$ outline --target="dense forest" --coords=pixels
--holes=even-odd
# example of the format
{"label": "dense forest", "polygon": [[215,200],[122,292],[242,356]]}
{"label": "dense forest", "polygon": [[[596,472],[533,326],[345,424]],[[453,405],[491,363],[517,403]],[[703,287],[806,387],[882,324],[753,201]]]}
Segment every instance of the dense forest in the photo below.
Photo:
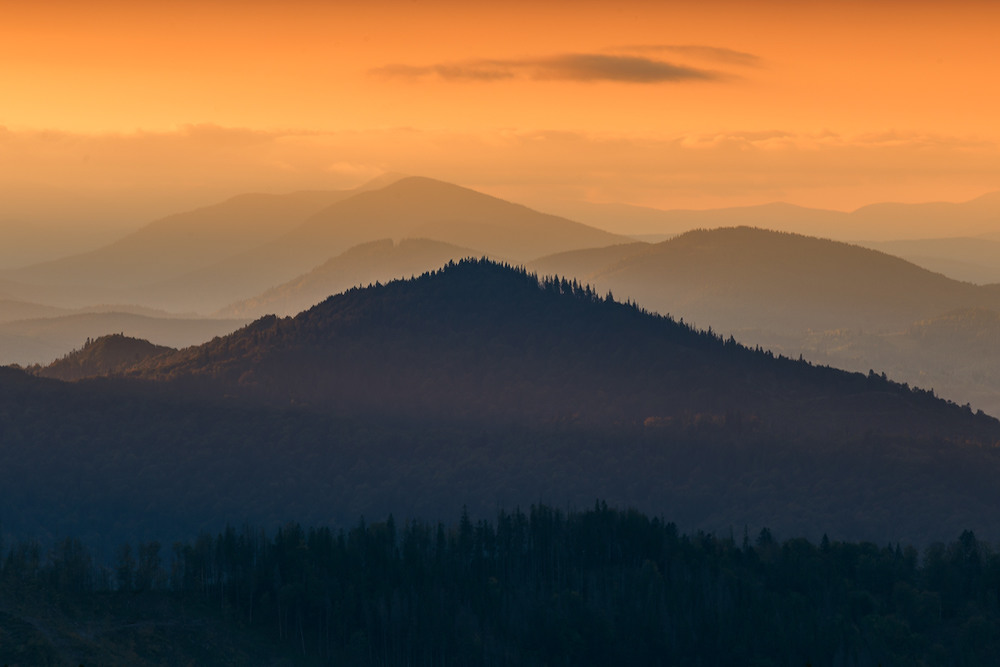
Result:
{"label": "dense forest", "polygon": [[[545,279],[486,261],[466,261],[416,279],[348,291],[294,318],[265,318],[230,336],[200,346],[140,360],[121,375],[63,382],[0,368],[0,526],[8,539],[32,538],[47,544],[68,534],[103,552],[122,541],[186,539],[201,530],[218,531],[227,523],[275,527],[290,517],[307,524],[346,525],[359,515],[441,520],[460,502],[479,520],[496,509],[542,502],[569,509],[587,507],[594,497],[653,513],[668,513],[685,530],[771,529],[816,540],[825,532],[837,539],[890,539],[924,545],[967,527],[988,540],[1000,540],[1000,449],[1000,422],[872,373],[850,373],[779,357],[647,312],[566,280]],[[121,336],[95,342],[65,361],[75,369],[96,368],[102,375],[145,348]]]}
{"label": "dense forest", "polygon": [[544,505],[498,512],[493,519],[473,521],[464,511],[454,524],[387,519],[338,530],[287,524],[270,533],[255,527],[233,528],[170,545],[152,541],[121,545],[109,566],[99,565],[77,539],[61,540],[47,553],[28,541],[5,549],[0,584],[0,661],[21,665],[100,664],[286,664],[408,665],[816,665],[987,665],[1000,651],[1000,554],[967,530],[950,543],[932,543],[922,551],[903,545],[778,538],[768,530],[734,535],[684,534],[675,524],[631,510],[616,510],[599,501],[591,510],[565,513]]}
{"label": "dense forest", "polygon": [[563,279],[543,278],[485,260],[466,260],[414,279],[347,291],[293,318],[265,317],[233,334],[183,351],[160,350],[121,335],[98,339],[60,362],[78,381],[44,378],[45,369],[0,368],[0,592],[0,659],[11,664],[330,664],[745,664],[768,665],[983,664],[996,651],[1000,561],[987,544],[1000,540],[1000,421],[874,373],[849,373],[752,349]]}
{"label": "dense forest", "polygon": [[130,376],[163,383],[189,394],[259,400],[273,406],[294,404],[352,414],[525,421],[581,420],[596,424],[630,423],[675,417],[685,412],[721,414],[734,410],[756,415],[780,428],[808,435],[838,431],[859,436],[867,432],[970,437],[991,444],[1000,440],[1000,422],[984,415],[974,416],[953,405],[880,376],[845,372],[784,358],[640,309],[566,279],[544,278],[486,260],[469,259],[410,280],[348,290],[293,318],[265,317],[226,337],[137,364]]}
{"label": "dense forest", "polygon": [[35,366],[31,368],[33,373],[40,376],[64,380],[72,380],[109,375],[122,371],[150,357],[174,351],[173,348],[153,344],[145,340],[127,336],[120,333],[103,336],[93,340],[88,338],[82,347],[67,354],[45,367]]}

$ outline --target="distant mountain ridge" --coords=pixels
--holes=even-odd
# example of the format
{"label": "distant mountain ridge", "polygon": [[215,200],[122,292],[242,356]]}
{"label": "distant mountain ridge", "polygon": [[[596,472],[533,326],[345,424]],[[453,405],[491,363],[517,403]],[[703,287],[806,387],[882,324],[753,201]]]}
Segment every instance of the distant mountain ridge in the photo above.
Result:
{"label": "distant mountain ridge", "polygon": [[453,260],[481,255],[476,251],[441,242],[424,239],[404,239],[395,244],[392,239],[383,239],[358,245],[331,259],[311,271],[288,282],[268,290],[257,297],[232,304],[215,314],[221,317],[257,317],[267,314],[283,316],[294,315],[319,303],[331,295],[342,292],[352,287],[416,276],[438,268]]}
{"label": "distant mountain ridge", "polygon": [[351,191],[304,192],[281,195],[245,194],[218,204],[158,220],[114,243],[88,253],[0,273],[0,287],[11,298],[50,302],[52,293],[60,297],[58,305],[79,306],[97,302],[130,302],[141,299],[145,304],[174,311],[213,312],[236,301],[251,298],[306,273],[355,246],[381,239],[423,238],[468,249],[474,253],[522,261],[559,251],[625,242],[626,238],[458,186],[426,178],[391,175]]}
{"label": "distant mountain ridge", "polygon": [[698,210],[660,209],[620,204],[590,204],[581,202],[554,207],[561,213],[595,226],[631,235],[674,235],[693,230],[740,226],[764,227],[770,229],[851,242],[875,242],[944,237],[981,236],[1000,240],[1000,190],[961,203],[935,202],[913,204],[891,203],[875,203],[850,212],[811,208],[780,202],[746,206]]}
{"label": "distant mountain ridge", "polygon": [[9,274],[18,281],[49,285],[70,282],[96,288],[133,290],[185,274],[211,264],[224,257],[236,254],[270,241],[322,208],[351,195],[351,191],[303,192],[282,195],[252,194],[240,195],[217,204],[157,220],[111,244],[84,254],[51,261],[14,271]]}
{"label": "distant mountain ridge", "polygon": [[[1000,234],[1000,194],[987,195],[963,204],[872,205],[851,213],[810,209],[779,203],[705,211],[661,211],[621,205],[581,205],[571,209],[583,223],[536,211],[455,185],[420,177],[388,175],[354,190],[276,195],[244,194],[218,204],[162,218],[113,243],[90,252],[0,273],[0,291],[9,298],[73,308],[98,302],[134,302],[174,311],[214,312],[237,301],[249,299],[308,272],[356,245],[382,239],[424,238],[469,249],[477,253],[521,263],[559,252],[624,244],[631,240],[604,229],[675,235],[695,229],[752,226],[844,240],[880,243],[891,240],[965,235]],[[957,250],[941,258],[910,254],[917,263],[961,277],[1000,275],[1000,268],[970,266],[967,251]]]}
{"label": "distant mountain ridge", "polygon": [[860,244],[899,257],[935,272],[941,273],[955,279],[982,285],[1000,283],[1000,240],[970,237],[951,237],[873,242],[864,242]]}
{"label": "distant mountain ridge", "polygon": [[184,347],[204,342],[217,336],[229,333],[245,324],[247,319],[236,318],[232,319],[161,316],[111,310],[93,312],[75,311],[70,314],[4,322],[0,322],[0,364],[48,364],[82,345],[87,338],[99,338],[114,332],[149,340],[172,347]]}
{"label": "distant mountain ridge", "polygon": [[724,332],[755,329],[784,333],[843,328],[880,331],[904,328],[914,321],[935,316],[952,309],[971,307],[1000,308],[1000,290],[958,282],[884,253],[836,241],[756,228],[739,227],[692,231],[657,244],[607,248],[604,255],[594,251],[563,253],[534,261],[528,267],[543,274],[563,271],[602,290],[611,290],[616,296],[636,299],[642,306]]}
{"label": "distant mountain ridge", "polygon": [[71,310],[20,300],[0,298],[0,323],[19,320],[54,316],[68,314]]}
{"label": "distant mountain ridge", "polygon": [[479,254],[520,262],[561,250],[579,249],[623,242],[628,239],[563,218],[543,213],[459,186],[423,177],[406,177],[380,189],[361,193],[327,207],[276,240],[164,285],[160,289],[187,294],[197,289],[206,309],[209,298],[218,304],[212,310],[286,282],[357,245],[381,239],[422,238],[468,248]]}

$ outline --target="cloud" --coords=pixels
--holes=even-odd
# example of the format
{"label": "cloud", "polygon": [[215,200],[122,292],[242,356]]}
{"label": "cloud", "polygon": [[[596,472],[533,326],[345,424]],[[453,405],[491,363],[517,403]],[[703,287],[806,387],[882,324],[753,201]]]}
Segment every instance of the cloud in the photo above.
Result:
{"label": "cloud", "polygon": [[519,78],[544,81],[614,82],[648,84],[693,81],[717,81],[728,77],[718,72],[682,65],[636,55],[613,55],[593,53],[577,53],[526,59],[490,60],[486,59],[421,66],[393,64],[371,70],[371,74],[387,78],[419,79],[428,76],[436,76],[447,81],[463,80],[489,82]]}
{"label": "cloud", "polygon": [[416,79],[431,75],[435,75],[442,79],[450,81],[459,80],[493,81],[514,78],[516,67],[512,65],[510,61],[490,61],[482,60],[458,64],[441,64],[426,66],[412,66],[397,64],[385,66],[371,70],[372,74],[388,78]]}
{"label": "cloud", "polygon": [[596,54],[569,54],[538,61],[532,64],[535,78],[546,79],[588,81],[617,81],[635,83],[648,83],[675,82],[689,80],[715,80],[721,78],[718,73],[636,56],[616,56]]}
{"label": "cloud", "polygon": [[615,50],[634,53],[667,52],[695,59],[748,67],[759,67],[762,63],[761,58],[754,54],[726,48],[701,45],[636,45],[632,46],[620,47]]}

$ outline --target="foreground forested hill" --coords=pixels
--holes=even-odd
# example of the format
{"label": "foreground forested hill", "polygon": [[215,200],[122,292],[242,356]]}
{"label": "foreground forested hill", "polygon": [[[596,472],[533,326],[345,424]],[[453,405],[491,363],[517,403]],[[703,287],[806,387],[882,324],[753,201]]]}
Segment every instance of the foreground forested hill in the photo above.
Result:
{"label": "foreground forested hill", "polygon": [[813,434],[835,431],[857,435],[867,432],[972,437],[989,444],[1000,440],[1000,422],[984,416],[974,416],[929,395],[877,378],[781,359],[624,304],[564,279],[542,281],[523,271],[484,260],[465,260],[412,280],[350,290],[292,318],[265,317],[234,334],[137,365],[131,376],[177,386],[204,396],[238,396],[276,406],[296,404],[369,415],[549,421],[571,419],[604,424],[670,420],[687,412],[719,416],[737,412],[758,417],[782,430]]}
{"label": "foreground forested hill", "polygon": [[209,344],[141,361],[123,375],[65,383],[6,368],[0,375],[0,525],[9,538],[77,536],[91,546],[138,539],[171,541],[230,524],[279,525],[286,520],[343,525],[360,515],[436,520],[462,502],[477,519],[504,507],[546,502],[559,507],[587,507],[595,498],[673,517],[682,528],[724,531],[769,526],[785,535],[910,541],[921,546],[967,527],[987,539],[1000,539],[1000,449],[1000,423],[874,374],[853,374],[782,358],[655,316],[560,279],[541,282],[521,271],[484,261],[466,261],[416,279],[348,291],[294,318],[268,318]]}

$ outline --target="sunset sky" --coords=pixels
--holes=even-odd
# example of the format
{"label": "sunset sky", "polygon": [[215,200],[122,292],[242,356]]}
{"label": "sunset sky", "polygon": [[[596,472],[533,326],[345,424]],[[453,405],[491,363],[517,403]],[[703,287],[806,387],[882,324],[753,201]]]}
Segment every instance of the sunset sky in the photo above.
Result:
{"label": "sunset sky", "polygon": [[276,2],[0,2],[0,193],[8,203],[3,219],[50,215],[103,210],[109,217],[149,216],[248,190],[274,191],[355,186],[385,171],[432,176],[540,207],[563,200],[615,201],[665,208],[705,208],[776,201],[847,210],[875,201],[965,200],[1000,188],[999,3],[861,2]]}

